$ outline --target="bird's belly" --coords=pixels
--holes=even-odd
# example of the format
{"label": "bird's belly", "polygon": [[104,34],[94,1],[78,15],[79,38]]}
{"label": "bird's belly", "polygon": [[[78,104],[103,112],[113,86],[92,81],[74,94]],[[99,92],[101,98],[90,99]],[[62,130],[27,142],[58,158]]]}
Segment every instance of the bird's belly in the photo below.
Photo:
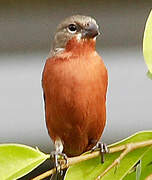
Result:
{"label": "bird's belly", "polygon": [[45,94],[45,101],[46,121],[49,133],[54,142],[58,137],[63,141],[64,151],[67,155],[72,156],[78,155],[89,149],[96,144],[100,137],[104,128],[105,123],[106,119],[106,110],[105,106],[107,81],[106,71],[105,67],[100,58],[97,57],[93,62],[91,58],[86,61],[85,59],[77,60],[73,60],[64,62],[51,64],[51,68],[44,72],[43,82],[43,86]]}
{"label": "bird's belly", "polygon": [[50,92],[48,97],[46,99],[46,118],[50,136],[55,140],[58,137],[60,137],[64,144],[64,151],[67,155],[71,156],[78,155],[85,151],[90,147],[94,146],[99,139],[102,133],[105,123],[105,97],[102,92],[103,90],[102,83],[98,81],[92,80],[88,80],[85,77],[85,81],[77,79],[73,79],[71,76],[71,79],[66,82],[65,78],[63,85],[61,81],[58,81],[59,85],[54,86]]}

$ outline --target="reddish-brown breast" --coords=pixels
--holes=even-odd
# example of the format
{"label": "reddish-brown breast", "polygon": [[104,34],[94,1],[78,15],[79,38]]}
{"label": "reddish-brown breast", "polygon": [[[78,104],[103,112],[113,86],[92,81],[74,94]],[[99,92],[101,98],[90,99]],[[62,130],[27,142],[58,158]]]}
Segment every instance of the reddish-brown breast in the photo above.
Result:
{"label": "reddish-brown breast", "polygon": [[79,44],[75,38],[68,43],[65,51],[47,60],[43,73],[43,77],[42,82],[45,98],[45,102],[46,120],[48,131],[51,138],[55,141],[58,137],[62,140],[64,148],[64,152],[69,156],[73,156],[78,155],[92,148],[97,142],[100,138],[104,128],[106,119],[106,100],[107,82],[108,80],[107,75],[107,71],[103,62],[101,58],[94,49],[94,40],[86,41]]}

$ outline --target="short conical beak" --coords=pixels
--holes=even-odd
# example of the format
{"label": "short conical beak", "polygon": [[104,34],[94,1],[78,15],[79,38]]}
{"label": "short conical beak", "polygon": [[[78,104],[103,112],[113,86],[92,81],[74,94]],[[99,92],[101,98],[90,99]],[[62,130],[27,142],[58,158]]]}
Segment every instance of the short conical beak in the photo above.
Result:
{"label": "short conical beak", "polygon": [[98,36],[100,33],[98,29],[98,26],[96,24],[92,23],[91,22],[88,26],[88,27],[85,28],[82,33],[82,38],[89,38],[87,39],[92,38],[93,40],[93,38]]}

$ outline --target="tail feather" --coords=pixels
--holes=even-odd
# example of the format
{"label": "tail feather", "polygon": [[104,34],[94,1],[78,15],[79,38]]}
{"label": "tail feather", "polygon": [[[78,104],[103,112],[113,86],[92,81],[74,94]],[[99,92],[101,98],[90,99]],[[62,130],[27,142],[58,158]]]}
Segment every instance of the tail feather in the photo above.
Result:
{"label": "tail feather", "polygon": [[65,177],[66,170],[63,170],[62,176],[61,173],[57,172],[57,173],[52,175],[50,179],[51,180],[64,180],[64,175]]}

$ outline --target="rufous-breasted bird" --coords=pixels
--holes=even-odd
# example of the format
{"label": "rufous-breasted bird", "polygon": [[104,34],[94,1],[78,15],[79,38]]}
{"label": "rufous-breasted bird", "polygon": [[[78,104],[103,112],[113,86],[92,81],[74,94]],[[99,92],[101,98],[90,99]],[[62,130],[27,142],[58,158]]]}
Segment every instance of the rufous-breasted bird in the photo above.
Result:
{"label": "rufous-breasted bird", "polygon": [[96,38],[99,33],[98,26],[95,20],[91,17],[79,15],[75,15],[65,19],[57,28],[54,39],[51,51],[44,68],[42,80],[42,84],[44,93],[46,122],[49,134],[55,145],[55,152],[58,154],[64,153],[70,157],[79,155],[93,148],[99,140],[105,127],[106,117],[106,97],[108,78],[107,71],[102,59],[95,50]]}

